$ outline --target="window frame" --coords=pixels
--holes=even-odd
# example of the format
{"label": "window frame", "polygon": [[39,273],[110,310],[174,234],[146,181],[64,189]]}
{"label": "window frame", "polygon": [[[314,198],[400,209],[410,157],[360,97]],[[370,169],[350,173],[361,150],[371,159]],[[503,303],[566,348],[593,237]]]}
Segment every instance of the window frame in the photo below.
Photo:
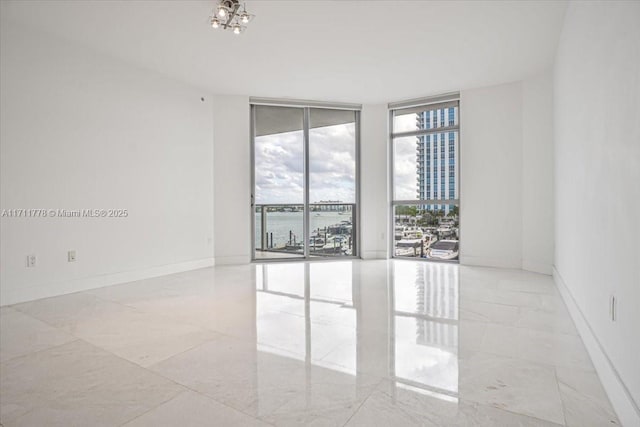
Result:
{"label": "window frame", "polygon": [[[362,104],[335,103],[319,101],[278,99],[250,97],[249,101],[250,117],[250,205],[251,217],[251,239],[250,246],[252,263],[290,262],[309,261],[318,262],[335,260],[361,259],[361,228],[361,116]],[[355,196],[352,226],[356,235],[353,242],[354,250],[352,255],[335,257],[315,255],[310,252],[309,245],[305,244],[304,252],[301,257],[267,258],[256,258],[256,246],[255,235],[256,231],[255,190],[256,177],[255,170],[256,165],[255,152],[256,126],[256,108],[260,106],[274,106],[300,108],[303,112],[304,173],[304,199],[302,204],[304,208],[303,233],[306,240],[310,234],[310,208],[311,204],[309,199],[310,183],[309,159],[310,129],[310,113],[312,109],[324,109],[353,111],[355,115]]]}
{"label": "window frame", "polygon": [[[450,93],[437,96],[398,102],[388,104],[388,131],[389,184],[388,195],[389,202],[388,246],[392,259],[405,259],[418,260],[427,262],[460,263],[461,242],[458,238],[459,255],[457,260],[432,260],[425,258],[410,258],[395,256],[395,210],[397,206],[434,206],[434,210],[444,209],[445,205],[458,207],[458,218],[461,217],[460,201],[461,197],[461,155],[460,151],[461,137],[461,120],[460,97],[459,93]],[[440,142],[437,134],[446,134],[451,131],[457,132],[457,144],[454,136],[454,147],[457,145],[457,155],[454,166],[457,177],[457,185],[458,197],[454,199],[443,198],[417,199],[413,200],[399,199],[395,198],[394,170],[395,166],[394,145],[396,139],[405,137],[435,135],[433,154],[437,155],[439,161],[439,154],[437,142]],[[458,108],[457,117],[454,112],[454,124],[456,117],[458,122],[452,126],[424,128],[419,130],[400,132],[394,132],[394,119],[396,110],[423,107],[427,110],[437,111],[441,109],[446,117],[445,121],[448,125],[448,111],[450,107]],[[435,178],[436,186],[433,196],[438,197],[439,181]],[[449,137],[443,137],[442,141],[448,151]],[[449,176],[445,174],[445,180],[449,181]],[[433,164],[435,168],[439,164]],[[445,166],[450,165],[447,161]],[[434,170],[434,179],[436,175]]]}

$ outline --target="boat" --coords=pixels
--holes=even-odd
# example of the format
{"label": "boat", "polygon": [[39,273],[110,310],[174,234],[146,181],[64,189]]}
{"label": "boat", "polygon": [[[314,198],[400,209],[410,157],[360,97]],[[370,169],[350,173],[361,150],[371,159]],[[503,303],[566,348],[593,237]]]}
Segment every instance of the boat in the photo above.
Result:
{"label": "boat", "polygon": [[426,258],[430,259],[439,260],[454,260],[458,258],[459,250],[459,240],[439,240],[431,245],[426,254]]}
{"label": "boat", "polygon": [[339,236],[337,235],[328,237],[327,238],[325,243],[321,244],[312,245],[310,249],[314,254],[335,255],[346,255],[349,250],[350,253],[350,249],[347,243],[348,239],[343,236]]}
{"label": "boat", "polygon": [[314,250],[318,248],[322,248],[326,243],[324,238],[319,236],[312,236],[309,240],[310,247],[313,251]]}
{"label": "boat", "polygon": [[395,243],[395,256],[404,257],[420,257],[423,250],[422,247],[423,243],[424,243],[422,239],[401,239]]}
{"label": "boat", "polygon": [[424,235],[422,229],[415,227],[411,228],[409,227],[405,227],[405,228],[402,235],[403,239],[422,239]]}
{"label": "boat", "polygon": [[423,238],[424,233],[421,228],[416,227],[400,226],[395,226],[394,231],[394,240],[406,240],[419,239]]}
{"label": "boat", "polygon": [[427,233],[425,233],[423,239],[425,248],[429,248],[431,245],[437,241],[437,236],[433,234]]}
{"label": "boat", "polygon": [[403,237],[404,226],[396,226],[394,229],[394,240],[396,240],[397,241],[402,239]]}

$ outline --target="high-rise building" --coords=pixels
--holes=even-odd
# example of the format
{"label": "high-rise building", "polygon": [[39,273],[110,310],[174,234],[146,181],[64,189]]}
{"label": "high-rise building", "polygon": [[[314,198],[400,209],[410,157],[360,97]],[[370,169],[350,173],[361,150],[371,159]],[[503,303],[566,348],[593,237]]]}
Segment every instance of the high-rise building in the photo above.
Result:
{"label": "high-rise building", "polygon": [[[459,166],[458,157],[459,150],[458,141],[458,130],[446,129],[458,124],[458,108],[450,107],[424,111],[416,114],[417,129],[435,129],[442,128],[442,132],[437,132],[417,136],[417,193],[418,199],[425,200],[431,199],[446,200],[458,199],[458,189],[457,174]],[[435,210],[444,210],[447,215],[453,205],[435,204],[424,205],[422,209]]]}

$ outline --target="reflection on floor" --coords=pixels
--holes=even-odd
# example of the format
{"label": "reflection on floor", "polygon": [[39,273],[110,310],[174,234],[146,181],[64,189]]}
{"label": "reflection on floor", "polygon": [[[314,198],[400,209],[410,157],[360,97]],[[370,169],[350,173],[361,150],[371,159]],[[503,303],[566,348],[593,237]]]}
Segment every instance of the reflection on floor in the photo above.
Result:
{"label": "reflection on floor", "polygon": [[294,259],[297,258],[303,258],[303,255],[291,253],[282,252],[274,251],[269,251],[255,250],[255,260],[266,260],[273,259],[290,258]]}
{"label": "reflection on floor", "polygon": [[458,426],[597,426],[617,424],[616,418],[554,284],[549,277],[525,272],[400,260],[262,264],[210,268],[5,307],[1,310],[0,383],[2,425],[113,425],[144,426],[215,425]]}

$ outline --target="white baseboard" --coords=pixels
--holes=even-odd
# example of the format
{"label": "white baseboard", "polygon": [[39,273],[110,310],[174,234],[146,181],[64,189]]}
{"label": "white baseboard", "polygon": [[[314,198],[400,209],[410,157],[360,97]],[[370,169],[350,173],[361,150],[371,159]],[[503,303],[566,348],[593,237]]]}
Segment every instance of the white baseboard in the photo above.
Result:
{"label": "white baseboard", "polygon": [[388,258],[387,253],[386,251],[382,251],[373,250],[369,251],[362,251],[361,256],[362,260],[375,259],[386,259]]}
{"label": "white baseboard", "polygon": [[249,254],[244,255],[222,256],[215,256],[215,265],[230,265],[247,264],[251,262],[251,258]]}
{"label": "white baseboard", "polygon": [[640,410],[623,381],[620,377],[583,314],[559,272],[553,266],[553,278],[566,305],[589,354],[605,390],[617,415],[623,426],[640,426]]}
{"label": "white baseboard", "polygon": [[150,267],[138,270],[99,275],[88,277],[57,282],[46,283],[23,288],[19,290],[11,290],[3,293],[1,304],[2,306],[15,304],[28,301],[62,295],[108,286],[156,277],[213,266],[215,261],[212,257],[203,259],[159,266]]}
{"label": "white baseboard", "polygon": [[521,269],[522,265],[522,260],[519,258],[495,257],[485,257],[481,256],[465,255],[463,252],[460,256],[460,264],[463,265],[475,266],[490,267],[504,268],[513,269]]}
{"label": "white baseboard", "polygon": [[532,260],[524,259],[522,261],[522,270],[543,274],[548,275],[552,275],[553,271],[552,265],[547,263]]}

